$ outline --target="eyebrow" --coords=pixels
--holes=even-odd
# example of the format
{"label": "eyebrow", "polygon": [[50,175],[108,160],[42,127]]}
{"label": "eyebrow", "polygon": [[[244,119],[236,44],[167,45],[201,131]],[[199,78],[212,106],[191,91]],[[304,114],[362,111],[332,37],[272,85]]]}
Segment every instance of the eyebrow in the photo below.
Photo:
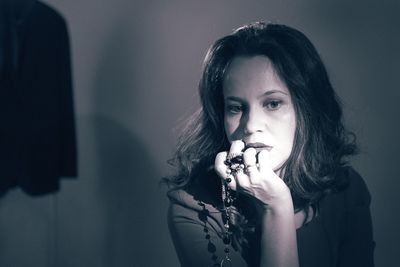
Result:
{"label": "eyebrow", "polygon": [[[259,98],[260,98],[271,95],[277,93],[279,93],[287,96],[289,95],[285,92],[278,90],[269,90],[271,91],[267,91],[258,97]],[[230,100],[239,101],[243,100],[239,97],[233,96],[229,96],[224,99],[226,100]]]}

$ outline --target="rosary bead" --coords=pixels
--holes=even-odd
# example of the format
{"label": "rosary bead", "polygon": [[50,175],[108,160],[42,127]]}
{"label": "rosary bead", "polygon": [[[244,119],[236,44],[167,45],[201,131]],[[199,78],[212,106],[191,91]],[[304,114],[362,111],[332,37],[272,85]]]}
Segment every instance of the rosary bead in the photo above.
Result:
{"label": "rosary bead", "polygon": [[215,253],[216,252],[216,248],[214,244],[210,242],[208,244],[208,251],[212,253]]}
{"label": "rosary bead", "polygon": [[200,220],[204,222],[207,221],[207,216],[209,216],[209,214],[208,210],[204,209],[203,210],[199,212],[198,216]]}
{"label": "rosary bead", "polygon": [[227,233],[223,238],[223,243],[226,244],[230,244],[230,237]]}
{"label": "rosary bead", "polygon": [[238,164],[243,163],[243,157],[240,155],[239,155],[235,157],[231,159],[230,158],[230,163],[233,164]]}

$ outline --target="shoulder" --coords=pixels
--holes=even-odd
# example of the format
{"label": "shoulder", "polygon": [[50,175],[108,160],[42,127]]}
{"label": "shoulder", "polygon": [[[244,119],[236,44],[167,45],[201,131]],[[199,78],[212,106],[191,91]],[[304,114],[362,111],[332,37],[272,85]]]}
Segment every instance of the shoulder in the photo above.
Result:
{"label": "shoulder", "polygon": [[334,206],[341,209],[360,206],[368,206],[371,201],[371,197],[366,183],[359,173],[355,169],[351,167],[343,167],[337,172],[336,176],[336,180],[340,182],[341,185],[332,190],[323,197],[320,201],[320,205],[329,207]]}
{"label": "shoulder", "polygon": [[318,210],[320,220],[323,224],[328,235],[333,244],[339,245],[348,235],[349,229],[353,229],[353,226],[360,229],[364,229],[370,225],[370,217],[369,213],[371,198],[368,188],[364,180],[358,172],[351,167],[345,167],[337,172],[337,179],[341,179],[346,182],[345,185],[327,194],[319,201]]}
{"label": "shoulder", "polygon": [[318,215],[328,231],[331,235],[332,240],[340,239],[341,234],[343,233],[343,229],[348,228],[349,220],[361,214],[366,214],[368,215],[370,207],[371,199],[370,193],[364,180],[358,172],[351,167],[344,167],[337,174],[337,178],[346,181],[345,185],[325,195],[318,203]]}
{"label": "shoulder", "polygon": [[360,208],[364,209],[368,209],[371,201],[371,197],[365,181],[358,172],[351,167],[344,167],[338,171],[336,179],[346,181],[343,185],[327,194],[318,202],[318,212],[324,220],[334,222],[338,225],[343,221],[348,213]]}
{"label": "shoulder", "polygon": [[179,206],[189,210],[197,211],[201,211],[202,207],[200,203],[203,203],[198,198],[197,200],[195,196],[184,189],[176,189],[169,191],[167,194],[168,197],[170,202],[170,206],[179,207]]}
{"label": "shoulder", "polygon": [[185,189],[175,189],[171,190],[167,193],[170,203],[170,209],[173,208],[173,211],[178,211],[176,210],[191,212],[199,212],[205,209],[211,213],[221,213],[217,206],[207,200],[207,198],[202,197],[192,192]]}
{"label": "shoulder", "polygon": [[170,226],[179,224],[182,225],[186,223],[203,225],[206,221],[216,232],[222,232],[223,226],[222,218],[222,214],[219,208],[211,203],[206,201],[208,198],[202,198],[195,194],[191,192],[184,189],[175,189],[177,190],[172,190],[167,193],[170,202],[168,212],[168,222]]}
{"label": "shoulder", "polygon": [[346,186],[341,190],[336,193],[343,195],[344,200],[348,207],[370,206],[369,205],[371,201],[371,197],[367,186],[365,180],[361,176],[354,168],[350,167],[344,167],[339,174],[345,176],[348,182]]}
{"label": "shoulder", "polygon": [[207,208],[214,211],[217,211],[217,207],[219,204],[216,198],[217,192],[214,188],[218,187],[216,184],[212,183],[212,177],[205,176],[205,179],[194,179],[187,184],[184,188],[179,188],[168,191],[167,195],[169,199],[171,204],[174,204],[186,207],[187,208],[195,210],[200,210],[204,207],[199,203],[204,203]]}
{"label": "shoulder", "polygon": [[326,197],[335,200],[336,204],[330,205],[326,205],[330,210],[325,213],[331,216],[326,216],[324,219],[327,230],[331,235],[331,239],[336,241],[337,249],[335,253],[337,253],[339,263],[348,266],[373,266],[373,251],[375,244],[373,240],[372,220],[370,210],[371,197],[368,189],[366,183],[359,173],[352,168],[345,168],[343,175],[347,176],[348,182],[347,186],[342,190]]}
{"label": "shoulder", "polygon": [[167,195],[172,205],[179,205],[191,209],[196,210],[200,210],[204,208],[199,203],[204,203],[206,208],[212,211],[218,211],[217,207],[221,204],[217,197],[218,193],[221,189],[221,185],[217,183],[219,180],[212,175],[208,174],[205,174],[200,177],[195,177],[183,188],[179,188],[168,191]]}

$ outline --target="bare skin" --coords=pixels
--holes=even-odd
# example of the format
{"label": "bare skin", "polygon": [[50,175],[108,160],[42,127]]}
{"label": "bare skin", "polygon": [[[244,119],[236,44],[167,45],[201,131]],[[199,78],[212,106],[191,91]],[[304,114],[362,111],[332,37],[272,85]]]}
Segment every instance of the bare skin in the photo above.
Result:
{"label": "bare skin", "polygon": [[[225,132],[231,144],[230,152],[224,151],[217,154],[215,161],[215,170],[222,179],[227,179],[228,167],[224,163],[228,155],[243,153],[244,164],[247,171],[234,173],[234,178],[229,185],[231,189],[252,197],[257,208],[261,225],[261,266],[280,267],[299,267],[297,249],[296,232],[300,219],[305,217],[303,212],[295,215],[290,190],[284,182],[276,173],[290,155],[293,143],[296,124],[295,114],[289,91],[286,86],[275,72],[272,64],[267,57],[261,56],[238,57],[233,60],[228,70],[224,81],[225,123]],[[244,149],[246,144],[248,148]]]}

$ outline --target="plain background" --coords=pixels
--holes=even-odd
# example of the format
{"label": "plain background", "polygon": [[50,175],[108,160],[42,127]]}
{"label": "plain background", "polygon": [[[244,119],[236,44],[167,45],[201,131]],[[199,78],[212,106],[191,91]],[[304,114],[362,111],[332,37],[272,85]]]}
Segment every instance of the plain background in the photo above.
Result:
{"label": "plain background", "polygon": [[372,195],[372,212],[375,238],[377,245],[375,252],[376,266],[396,266],[400,249],[400,218],[398,205],[399,177],[399,89],[400,36],[398,28],[400,24],[400,1],[310,1],[222,0],[204,1],[124,0],[45,0],[62,14],[68,22],[71,42],[79,157],[79,176],[77,180],[64,180],[59,194],[35,198],[29,197],[17,190],[10,192],[0,202],[0,266],[62,266],[103,267],[116,266],[177,266],[178,262],[169,235],[166,222],[167,199],[164,190],[158,186],[159,178],[171,172],[166,161],[172,154],[176,139],[176,129],[188,115],[198,107],[197,85],[201,72],[202,59],[211,43],[240,25],[259,20],[288,24],[303,31],[313,42],[325,62],[333,84],[343,101],[346,123],[358,136],[361,152],[352,162],[364,178]]}

